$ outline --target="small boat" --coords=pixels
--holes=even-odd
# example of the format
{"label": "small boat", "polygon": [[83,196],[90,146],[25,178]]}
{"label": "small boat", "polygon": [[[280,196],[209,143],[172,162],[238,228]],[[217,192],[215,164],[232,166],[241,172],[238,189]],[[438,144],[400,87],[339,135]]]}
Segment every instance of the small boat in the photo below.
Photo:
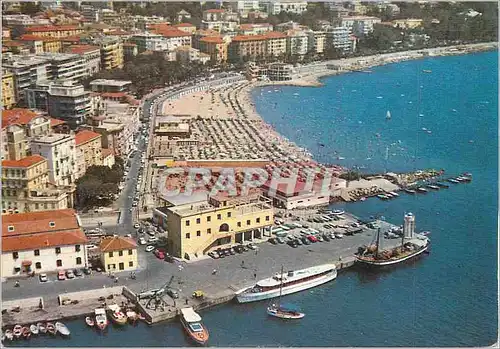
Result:
{"label": "small boat", "polygon": [[181,310],[180,319],[185,331],[190,338],[192,340],[199,345],[203,345],[207,344],[209,337],[209,333],[207,329],[201,322],[201,317],[194,311],[192,307],[182,308]]}
{"label": "small boat", "polygon": [[382,99],[384,97],[380,96],[375,97],[378,99]]}
{"label": "small boat", "polygon": [[138,320],[138,316],[136,312],[132,310],[128,310],[126,313],[126,316],[129,322],[134,323]]}
{"label": "small boat", "polygon": [[366,199],[366,197],[362,197],[358,200],[363,201],[367,200]]}
{"label": "small boat", "polygon": [[389,197],[383,194],[379,194],[376,196],[380,199],[385,200],[389,199]]}
{"label": "small boat", "polygon": [[54,324],[50,322],[49,322],[46,324],[47,332],[52,335],[56,335],[57,331],[57,330]]}
{"label": "small boat", "polygon": [[280,287],[280,291],[278,300],[277,304],[273,303],[267,307],[267,314],[271,316],[276,317],[283,319],[298,319],[302,318],[306,315],[300,312],[296,306],[289,304],[281,304],[282,292],[284,275],[283,274],[283,265],[281,269]]}
{"label": "small boat", "polygon": [[405,192],[409,194],[415,194],[416,192],[415,190],[406,188],[407,189],[404,189]]}
{"label": "small boat", "polygon": [[423,187],[419,187],[418,189],[417,187],[417,191],[421,193],[426,193],[429,191]]}
{"label": "small boat", "polygon": [[332,213],[333,215],[338,216],[342,215],[346,212],[343,210],[333,210]]}
{"label": "small boat", "polygon": [[47,332],[47,329],[45,324],[41,322],[40,322],[38,323],[37,324],[37,328],[38,326],[39,333],[44,334],[48,333]]}
{"label": "small boat", "polygon": [[391,119],[391,115],[390,111],[387,111],[386,115],[386,119],[388,120]]}
{"label": "small boat", "polygon": [[25,327],[22,328],[22,337],[25,339],[29,339],[31,336],[31,332],[29,328],[25,326]]}
{"label": "small boat", "polygon": [[10,341],[11,341],[15,338],[14,337],[12,330],[8,329],[6,329],[4,334],[5,338],[6,339]]}
{"label": "small boat", "polygon": [[423,72],[426,73],[432,73],[432,70],[425,70],[424,68]]}
{"label": "small boat", "polygon": [[61,322],[56,322],[55,325],[56,330],[61,334],[61,336],[65,337],[70,336],[70,332],[68,328]]}
{"label": "small boat", "polygon": [[21,337],[23,328],[22,327],[21,325],[15,325],[13,329],[13,335],[16,339]]}
{"label": "small boat", "polygon": [[95,309],[95,321],[97,328],[101,330],[105,330],[108,324],[108,322],[105,310],[104,308],[97,308],[99,309]]}
{"label": "small boat", "polygon": [[118,325],[123,325],[127,324],[127,318],[125,314],[121,311],[120,307],[116,304],[110,304],[112,305],[108,305],[108,309],[111,319],[112,322]]}
{"label": "small boat", "polygon": [[95,321],[90,317],[86,317],[85,320],[85,321],[87,325],[87,326],[92,327],[96,326],[95,325]]}
{"label": "small boat", "polygon": [[438,190],[440,189],[440,187],[434,184],[430,184],[426,186],[431,189]]}
{"label": "small boat", "polygon": [[31,325],[30,326],[30,330],[31,334],[36,335],[38,335],[39,331],[38,327],[34,324],[33,324]]}
{"label": "small boat", "polygon": [[448,185],[444,183],[438,182],[435,184],[441,188],[449,188],[449,185]]}
{"label": "small boat", "polygon": [[343,157],[339,156],[338,158],[337,156],[337,160],[345,160],[345,157]]}
{"label": "small boat", "polygon": [[449,181],[447,182],[455,183],[453,184],[457,184],[460,182],[458,180],[451,178],[447,180]]}
{"label": "small boat", "polygon": [[432,233],[429,231],[423,231],[425,232],[420,232],[421,235],[426,236],[430,235]]}
{"label": "small boat", "polygon": [[389,194],[390,194],[394,197],[399,197],[399,194],[393,191],[389,192]]}

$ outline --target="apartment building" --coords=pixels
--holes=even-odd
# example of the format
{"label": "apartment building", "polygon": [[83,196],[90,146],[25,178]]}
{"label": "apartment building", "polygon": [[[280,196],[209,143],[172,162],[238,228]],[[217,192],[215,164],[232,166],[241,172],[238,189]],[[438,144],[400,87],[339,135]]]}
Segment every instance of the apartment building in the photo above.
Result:
{"label": "apartment building", "polygon": [[347,17],[340,18],[340,25],[349,29],[349,33],[354,35],[359,36],[367,35],[373,31],[373,25],[376,24],[381,23],[381,19],[376,17],[364,16],[351,16]]}
{"label": "apartment building", "polygon": [[2,18],[2,25],[11,27],[20,26],[46,25],[50,24],[49,19],[43,18],[33,18],[32,16],[25,14],[15,14],[17,15],[12,14],[8,15],[3,13]]}
{"label": "apartment building", "polygon": [[326,32],[326,42],[328,46],[333,47],[344,53],[352,52],[352,42],[350,38],[349,28],[340,26],[336,27],[329,28]]}
{"label": "apartment building", "polygon": [[223,9],[211,9],[203,12],[203,19],[201,25],[201,29],[208,30],[214,30],[220,33],[225,32],[231,32],[236,30],[239,23],[239,19],[237,13],[230,12]]}
{"label": "apartment building", "polygon": [[127,61],[131,60],[136,56],[138,55],[138,48],[136,44],[135,43],[125,42],[123,44],[124,60]]}
{"label": "apartment building", "polygon": [[49,37],[58,38],[70,36],[74,36],[80,34],[84,32],[84,28],[76,26],[70,25],[52,26],[54,25],[48,25],[44,26],[30,26],[26,27],[26,33],[29,34],[38,36],[43,37]]}
{"label": "apartment building", "polygon": [[14,80],[14,75],[7,71],[3,70],[2,73],[2,109],[9,109],[13,107],[16,103],[15,89]]}
{"label": "apartment building", "polygon": [[257,23],[255,24],[242,24],[240,25],[238,30],[238,34],[243,35],[259,35],[268,33],[272,31],[273,31],[273,27],[271,24],[267,23]]}
{"label": "apartment building", "polygon": [[101,51],[101,68],[107,70],[111,70],[117,68],[123,68],[124,59],[123,50],[123,45],[120,39],[116,37],[105,37],[94,40],[94,43],[100,47]]}
{"label": "apartment building", "polygon": [[316,31],[308,30],[310,31],[306,31],[306,33],[308,37],[308,51],[311,52],[318,54],[322,54],[325,52],[326,48],[326,33],[322,31]]}
{"label": "apartment building", "polygon": [[189,46],[181,46],[176,49],[176,60],[182,62],[182,63],[197,62],[204,64],[206,64],[211,59],[210,55],[209,55]]}
{"label": "apartment building", "polygon": [[165,51],[169,49],[168,43],[162,35],[151,33],[146,32],[144,33],[136,34],[132,36],[131,40],[137,45],[138,53],[141,53],[145,51]]}
{"label": "apartment building", "polygon": [[260,3],[258,0],[247,0],[243,1],[239,1],[231,2],[230,5],[234,11],[238,12],[240,15],[247,16],[249,12],[256,10],[258,10],[261,8]]}
{"label": "apartment building", "polygon": [[191,35],[193,35],[196,31],[196,26],[190,23],[178,23],[180,24],[176,24],[172,27],[174,27],[177,29],[190,34]]}
{"label": "apartment building", "polygon": [[91,91],[101,93],[106,92],[111,93],[124,92],[128,91],[132,83],[131,81],[123,80],[101,79],[97,79],[90,82]]}
{"label": "apartment building", "polygon": [[274,32],[269,32],[265,34],[266,40],[266,50],[267,56],[279,57],[285,55],[287,50],[287,37],[284,33],[272,31]]}
{"label": "apartment building", "polygon": [[49,181],[57,186],[70,186],[74,184],[76,179],[76,163],[75,136],[72,134],[52,134],[31,139],[31,150],[32,154],[37,154],[42,156],[47,159],[49,171]]}
{"label": "apartment building", "polygon": [[68,53],[79,55],[83,60],[86,71],[86,76],[91,76],[97,74],[101,69],[101,54],[100,47],[91,45],[71,45],[64,50]]}
{"label": "apartment building", "polygon": [[242,197],[230,197],[222,195],[211,197],[207,200],[195,202],[190,202],[188,196],[177,205],[169,207],[161,207],[154,210],[153,219],[161,225],[165,225],[169,233],[168,240],[168,252],[174,256],[186,259],[198,258],[216,248],[230,246],[236,243],[263,237],[265,229],[271,226],[274,221],[273,209],[270,201],[257,195]]}
{"label": "apartment building", "polygon": [[76,158],[76,177],[77,179],[83,176],[89,167],[94,166],[102,166],[102,160],[101,134],[88,130],[81,130],[75,134]]}
{"label": "apartment building", "polygon": [[113,149],[107,149],[103,148],[101,149],[102,157],[102,165],[107,167],[112,168],[115,163],[115,158]]}
{"label": "apartment building", "polygon": [[270,1],[266,3],[267,10],[270,15],[277,15],[281,13],[281,12],[285,12],[297,14],[301,14],[307,10],[307,1],[295,1]]}
{"label": "apartment building", "polygon": [[229,46],[228,54],[229,60],[233,61],[246,60],[254,60],[258,58],[265,58],[266,54],[266,36],[262,35],[249,35],[245,36],[239,35],[233,38]]}
{"label": "apartment building", "polygon": [[137,245],[133,239],[119,236],[114,236],[102,239],[99,245],[101,263],[105,272],[110,272],[131,271],[136,270],[138,266]]}
{"label": "apartment building", "polygon": [[87,71],[84,60],[81,56],[77,54],[61,53],[43,53],[37,56],[46,59],[50,64],[49,68],[51,78],[55,80],[57,79],[67,81],[78,81],[87,76]]}
{"label": "apartment building", "polygon": [[284,33],[287,35],[287,54],[294,56],[302,56],[308,53],[309,45],[309,38],[306,32],[302,31],[294,30],[289,30]]}
{"label": "apartment building", "polygon": [[222,37],[219,32],[212,30],[204,30],[200,29],[195,32],[192,38],[192,47],[198,49],[200,49],[200,40],[205,37]]}
{"label": "apartment building", "polygon": [[38,273],[87,267],[87,254],[85,246],[88,242],[75,211],[71,209],[63,209],[51,211],[16,214],[4,216],[2,220],[2,248],[1,267],[3,277],[20,276],[26,276],[33,272]]}
{"label": "apartment building", "polygon": [[35,35],[29,34],[25,34],[17,39],[30,47],[31,53],[38,54],[46,52],[51,53],[60,53],[62,50],[62,42],[58,38],[46,37],[42,37]]}
{"label": "apartment building", "polygon": [[192,33],[180,30],[174,27],[168,27],[166,28],[153,29],[153,32],[162,36],[167,46],[167,50],[170,51],[175,50],[175,48],[182,46],[192,46]]}
{"label": "apartment building", "polygon": [[219,36],[208,36],[206,37],[202,37],[199,42],[200,51],[209,55],[211,62],[216,63],[214,64],[219,64],[228,60],[228,46],[226,42]]}

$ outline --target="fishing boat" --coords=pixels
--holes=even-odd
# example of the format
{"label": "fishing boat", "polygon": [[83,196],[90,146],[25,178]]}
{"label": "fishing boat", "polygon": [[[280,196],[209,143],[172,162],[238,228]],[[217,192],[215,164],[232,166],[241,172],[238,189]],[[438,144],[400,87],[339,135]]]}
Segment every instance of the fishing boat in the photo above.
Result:
{"label": "fishing boat", "polygon": [[391,119],[391,115],[390,111],[387,111],[386,115],[386,119],[388,120]]}
{"label": "fishing boat", "polygon": [[277,302],[275,304],[274,302],[267,307],[267,314],[271,316],[277,317],[283,319],[299,319],[304,317],[306,315],[303,313],[301,313],[297,307],[291,304],[281,304],[282,291],[283,285],[283,266],[281,272],[280,294]]}
{"label": "fishing boat", "polygon": [[335,264],[326,264],[295,271],[289,271],[284,275],[282,281],[282,275],[278,273],[271,277],[259,281],[253,286],[236,291],[236,298],[239,303],[244,303],[274,298],[279,295],[281,289],[282,294],[285,295],[305,290],[329,282],[337,277],[337,272]]}
{"label": "fishing boat", "polygon": [[127,318],[125,314],[121,311],[120,307],[116,304],[110,304],[112,305],[108,305],[108,309],[111,319],[111,321],[117,325],[121,326],[127,324]]}
{"label": "fishing boat", "polygon": [[37,324],[37,328],[38,326],[39,333],[44,334],[48,333],[47,332],[47,329],[45,324],[41,322],[40,322],[38,323]]}
{"label": "fishing boat", "polygon": [[423,193],[427,193],[428,191],[426,188],[422,187],[418,187],[417,190],[418,192]]}
{"label": "fishing boat", "polygon": [[130,309],[126,311],[126,316],[129,322],[131,322],[133,324],[138,320],[138,316],[136,312]]}
{"label": "fishing boat", "polygon": [[449,185],[448,185],[444,183],[438,182],[434,183],[441,188],[449,188]]}
{"label": "fishing boat", "polygon": [[[431,241],[426,237],[422,235],[413,233],[414,223],[408,228],[404,229],[402,236],[401,245],[394,248],[383,250],[381,247],[381,243],[382,235],[379,228],[375,237],[375,245],[371,244],[370,246],[360,247],[357,254],[355,256],[356,262],[363,266],[372,267],[380,267],[394,265],[416,257],[427,251]],[[404,216],[406,217],[412,217],[414,216],[410,213]]]}
{"label": "fishing boat", "polygon": [[11,341],[15,338],[14,337],[12,330],[8,329],[6,329],[4,334],[5,338],[6,339],[10,341]]}
{"label": "fishing boat", "polygon": [[206,327],[201,322],[202,318],[194,311],[192,307],[182,308],[180,316],[181,323],[185,331],[189,338],[199,345],[203,345],[207,344],[209,337],[209,333]]}
{"label": "fishing boat", "polygon": [[406,188],[407,189],[404,189],[405,192],[409,194],[415,194],[416,192],[415,190]]}
{"label": "fishing boat", "polygon": [[108,322],[105,310],[104,308],[99,308],[95,309],[95,323],[98,329],[103,330],[105,330],[108,324]]}
{"label": "fishing boat", "polygon": [[57,331],[57,330],[54,324],[50,322],[48,322],[46,326],[47,330],[48,333],[52,335],[56,335]]}
{"label": "fishing boat", "polygon": [[31,334],[36,335],[38,335],[39,331],[38,327],[34,324],[33,324],[31,325],[30,326],[30,330]]}
{"label": "fishing boat", "polygon": [[56,330],[62,335],[60,336],[66,337],[70,336],[70,332],[68,328],[61,322],[56,322],[55,325]]}
{"label": "fishing boat", "polygon": [[431,189],[438,190],[440,189],[440,187],[434,184],[430,184],[426,186]]}
{"label": "fishing boat", "polygon": [[29,339],[31,337],[31,333],[30,329],[26,326],[22,328],[22,337],[25,339]]}
{"label": "fishing boat", "polygon": [[458,180],[451,178],[446,181],[456,184],[460,183],[459,182]]}
{"label": "fishing boat", "polygon": [[87,325],[87,326],[92,327],[96,326],[95,325],[95,321],[90,317],[86,317],[85,320],[85,321]]}
{"label": "fishing boat", "polygon": [[19,338],[22,336],[22,331],[23,329],[21,325],[15,325],[13,329],[13,334],[14,338],[18,339]]}

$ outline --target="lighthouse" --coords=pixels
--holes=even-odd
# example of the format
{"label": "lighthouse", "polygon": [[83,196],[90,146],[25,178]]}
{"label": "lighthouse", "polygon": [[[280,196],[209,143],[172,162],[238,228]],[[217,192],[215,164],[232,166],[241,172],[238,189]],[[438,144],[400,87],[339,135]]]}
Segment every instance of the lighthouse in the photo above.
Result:
{"label": "lighthouse", "polygon": [[410,239],[414,237],[415,227],[415,216],[411,213],[406,213],[404,219],[403,231],[405,238],[410,238]]}

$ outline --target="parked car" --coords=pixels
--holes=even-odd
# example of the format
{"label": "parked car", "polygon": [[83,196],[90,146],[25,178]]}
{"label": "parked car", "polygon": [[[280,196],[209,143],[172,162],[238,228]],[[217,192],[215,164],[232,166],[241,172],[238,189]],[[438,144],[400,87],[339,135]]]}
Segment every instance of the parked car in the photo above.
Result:
{"label": "parked car", "polygon": [[64,271],[58,271],[58,277],[57,275],[58,280],[64,280],[66,279],[66,275]]}
{"label": "parked car", "polygon": [[329,238],[328,234],[324,233],[326,234],[322,234],[324,235],[322,236],[325,241],[329,242],[330,240],[330,236]]}
{"label": "parked car", "polygon": [[250,249],[255,250],[257,249],[257,246],[253,243],[250,243],[246,246]]}
{"label": "parked car", "polygon": [[270,238],[268,241],[274,245],[276,245],[278,243],[275,238]]}
{"label": "parked car", "polygon": [[310,245],[311,243],[307,237],[304,236],[300,238],[300,242],[301,240],[303,244],[306,245]]}
{"label": "parked car", "polygon": [[235,246],[234,248],[235,252],[239,253],[240,254],[244,252],[244,249],[240,246]]}
{"label": "parked car", "polygon": [[298,246],[295,241],[296,240],[289,240],[287,243],[288,245],[294,248],[296,248]]}
{"label": "parked car", "polygon": [[90,275],[91,273],[91,269],[87,267],[84,267],[83,269],[83,273],[86,275]]}
{"label": "parked car", "polygon": [[295,241],[297,245],[298,246],[304,245],[303,244],[300,238],[296,238]]}
{"label": "parked car", "polygon": [[146,252],[150,252],[154,250],[155,248],[154,246],[150,245],[148,245],[145,249]]}
{"label": "parked car", "polygon": [[278,237],[276,239],[279,244],[283,244],[286,242],[282,239],[284,238]]}
{"label": "parked car", "polygon": [[235,255],[236,253],[234,249],[234,247],[233,249],[232,247],[228,249],[229,254],[231,255]]}
{"label": "parked car", "polygon": [[47,282],[48,280],[47,274],[43,273],[41,273],[40,275],[39,273],[39,278],[40,282]]}
{"label": "parked car", "polygon": [[166,292],[170,297],[174,299],[178,299],[179,298],[179,294],[177,290],[170,288],[168,288]]}
{"label": "parked car", "polygon": [[315,243],[319,240],[314,236],[312,235],[308,235],[307,238],[310,242]]}
{"label": "parked car", "polygon": [[321,235],[317,235],[316,237],[315,235],[316,240],[319,242],[324,242],[324,240]]}
{"label": "parked car", "polygon": [[149,243],[154,243],[158,242],[158,238],[154,237],[150,237],[148,240]]}
{"label": "parked car", "polygon": [[81,277],[83,274],[83,272],[79,269],[74,269],[73,272],[76,277]]}
{"label": "parked car", "polygon": [[140,237],[138,241],[140,245],[145,245],[147,242],[144,237]]}
{"label": "parked car", "polygon": [[215,251],[212,251],[208,253],[209,256],[214,259],[218,259],[219,258],[219,254]]}
{"label": "parked car", "polygon": [[165,254],[162,250],[156,249],[154,252],[155,256],[160,259],[164,259],[165,258]]}

